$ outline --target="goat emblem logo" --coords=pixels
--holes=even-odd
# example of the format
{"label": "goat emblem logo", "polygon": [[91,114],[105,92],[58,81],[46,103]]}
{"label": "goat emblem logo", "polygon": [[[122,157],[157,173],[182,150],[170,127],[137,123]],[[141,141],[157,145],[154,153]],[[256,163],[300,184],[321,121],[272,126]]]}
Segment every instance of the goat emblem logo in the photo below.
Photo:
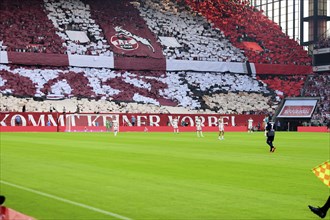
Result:
{"label": "goat emblem logo", "polygon": [[146,39],[138,36],[126,30],[119,26],[116,26],[115,29],[117,33],[113,36],[111,38],[111,43],[116,47],[119,49],[126,50],[134,50],[138,49],[139,45],[138,41],[147,46],[154,52],[154,49],[150,42]]}

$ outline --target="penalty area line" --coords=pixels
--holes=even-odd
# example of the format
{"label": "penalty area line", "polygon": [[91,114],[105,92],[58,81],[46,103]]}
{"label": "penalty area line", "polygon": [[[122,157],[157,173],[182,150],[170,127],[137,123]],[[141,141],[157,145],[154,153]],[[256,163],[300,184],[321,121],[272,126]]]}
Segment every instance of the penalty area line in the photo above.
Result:
{"label": "penalty area line", "polygon": [[130,218],[114,213],[97,208],[91,206],[76,202],[66,199],[53,195],[36,190],[25,187],[11,183],[1,180],[0,179],[0,183],[19,189],[30,192],[36,194],[46,197],[63,202],[69,204],[84,208],[95,212],[101,213],[106,215],[111,216],[118,219],[125,220],[131,220]]}

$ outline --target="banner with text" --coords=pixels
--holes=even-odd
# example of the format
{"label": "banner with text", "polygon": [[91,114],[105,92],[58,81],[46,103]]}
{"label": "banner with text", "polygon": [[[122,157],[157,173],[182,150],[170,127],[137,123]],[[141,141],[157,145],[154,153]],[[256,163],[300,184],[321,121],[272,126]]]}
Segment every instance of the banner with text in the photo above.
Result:
{"label": "banner with text", "polygon": [[265,115],[236,115],[204,114],[149,114],[125,113],[93,114],[74,114],[50,113],[6,112],[0,112],[0,126],[64,126],[68,127],[72,126],[106,126],[107,121],[118,121],[120,126],[133,126],[133,121],[136,126],[170,126],[173,119],[178,118],[179,126],[195,126],[196,117],[200,117],[203,126],[217,126],[218,117],[224,117],[225,126],[247,126],[248,119],[253,118],[253,126],[261,126]]}

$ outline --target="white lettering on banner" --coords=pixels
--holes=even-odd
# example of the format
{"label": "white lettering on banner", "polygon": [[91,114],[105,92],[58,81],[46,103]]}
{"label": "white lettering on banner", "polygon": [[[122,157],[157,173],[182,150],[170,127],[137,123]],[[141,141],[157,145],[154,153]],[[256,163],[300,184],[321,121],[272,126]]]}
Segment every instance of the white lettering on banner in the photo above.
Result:
{"label": "white lettering on banner", "polygon": [[[64,126],[65,124],[64,115],[60,115],[58,116],[57,117],[57,122],[60,126]],[[52,117],[53,119],[53,116],[52,115],[48,115],[48,117]]]}
{"label": "white lettering on banner", "polygon": [[236,126],[235,121],[235,116],[231,116],[231,126]]}
{"label": "white lettering on banner", "polygon": [[72,126],[76,126],[76,122],[75,118],[76,116],[78,120],[80,117],[80,116],[75,114],[73,115],[69,115],[71,123]]}
{"label": "white lettering on banner", "polygon": [[21,117],[21,120],[22,126],[26,126],[27,125],[26,120],[24,117]]}
{"label": "white lettering on banner", "polygon": [[[159,127],[160,125],[159,126],[160,118],[160,117],[156,115],[150,115],[149,118],[150,126],[155,126]],[[153,120],[154,118],[155,120],[156,121]]]}
{"label": "white lettering on banner", "polygon": [[124,125],[125,123],[130,126],[131,126],[131,123],[127,116],[128,115],[123,115],[122,117],[122,121]]}
{"label": "white lettering on banner", "polygon": [[223,117],[224,125],[228,125],[229,123],[228,124],[229,118],[229,116],[225,116]]}
{"label": "white lettering on banner", "polygon": [[103,126],[107,124],[106,123],[108,116],[102,116],[102,121],[103,125],[102,123]]}
{"label": "white lettering on banner", "polygon": [[2,126],[7,126],[7,123],[6,125],[5,121],[9,116],[9,114],[6,114],[4,118],[2,120],[0,124]]}
{"label": "white lettering on banner", "polygon": [[[51,125],[55,126],[59,125],[64,126],[65,124],[64,119],[64,115],[59,115],[54,118],[53,115],[49,114],[45,115],[43,114],[39,115],[38,123],[37,121],[36,123],[35,117],[36,116],[32,114],[28,114],[27,117],[29,122],[31,122],[31,125],[34,126],[45,126],[46,124],[46,115],[49,122],[50,120]],[[26,126],[27,124],[25,117],[21,116],[22,122],[22,126]]]}
{"label": "white lettering on banner", "polygon": [[51,123],[53,126],[57,126],[58,122],[56,122],[52,115],[48,115],[48,119]]}
{"label": "white lettering on banner", "polygon": [[50,114],[46,116],[48,117],[48,119],[51,123],[52,124],[54,125],[52,126],[56,126],[58,125],[63,126],[65,125],[64,116],[65,115],[57,115],[56,118],[52,117],[54,116]]}
{"label": "white lettering on banner", "polygon": [[15,114],[13,117],[12,115],[10,122],[10,126],[15,126],[15,116],[16,118]]}
{"label": "white lettering on banner", "polygon": [[208,126],[214,126],[212,125],[217,126],[217,117],[213,116],[209,116],[208,119]]}
{"label": "white lettering on banner", "polygon": [[106,124],[107,119],[108,121],[108,117],[110,120],[112,116],[107,115],[103,115],[103,126],[107,125]]}
{"label": "white lettering on banner", "polygon": [[119,115],[115,115],[115,119],[118,123],[120,119]]}
{"label": "white lettering on banner", "polygon": [[[168,115],[168,119],[170,124],[171,124],[173,120],[173,116],[172,115]],[[180,120],[180,116],[177,116],[178,120],[179,122]],[[183,118],[182,120],[184,120]]]}
{"label": "white lettering on banner", "polygon": [[[64,126],[94,126],[97,124],[100,126],[105,126],[107,119],[117,120],[121,126],[131,126],[130,118],[132,114],[101,114],[67,114],[57,113],[59,114],[51,113],[47,114],[39,113],[0,113],[0,126],[16,126],[15,121],[15,117],[18,116],[21,118],[21,125],[25,126],[29,125],[34,126],[46,126],[47,121],[50,121],[52,127],[57,125]],[[216,126],[218,117],[220,116],[224,118],[224,124],[227,126],[247,126],[247,121],[248,117],[252,117],[254,121],[262,123],[262,119],[266,116],[262,115],[224,115],[212,114],[208,115],[188,114],[172,114],[174,115],[166,114],[135,114],[137,121],[137,126],[165,126],[175,118],[178,118],[179,123],[181,126],[184,122],[190,126],[195,126],[195,120],[197,116],[200,117],[203,126],[208,127]],[[301,113],[306,111],[308,109],[290,109],[290,112]]]}
{"label": "white lettering on banner", "polygon": [[[145,127],[146,124],[147,116],[142,116],[138,115],[137,118],[137,125],[139,126],[144,125]],[[142,119],[145,119],[143,122]]]}
{"label": "white lettering on banner", "polygon": [[34,115],[28,115],[28,119],[31,123],[33,126],[45,126],[45,115],[39,115],[39,119],[38,124],[36,122],[34,117],[32,116]]}
{"label": "white lettering on banner", "polygon": [[[96,116],[94,115],[95,116],[90,115],[87,115],[88,122],[88,126],[96,126],[97,119],[101,116],[98,115]],[[92,121],[92,116],[94,118]]]}
{"label": "white lettering on banner", "polygon": [[198,117],[201,119],[201,126],[204,126],[205,118],[204,116],[199,116],[195,116],[195,121],[196,121]]}

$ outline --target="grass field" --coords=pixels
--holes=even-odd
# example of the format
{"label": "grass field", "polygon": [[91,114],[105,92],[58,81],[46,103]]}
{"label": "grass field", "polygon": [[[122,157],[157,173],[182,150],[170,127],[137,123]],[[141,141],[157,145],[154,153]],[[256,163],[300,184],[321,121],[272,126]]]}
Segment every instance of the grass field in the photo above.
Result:
{"label": "grass field", "polygon": [[310,171],[313,167],[329,159],[329,147],[330,137],[329,133],[315,133],[277,132],[275,140],[276,152],[270,154],[263,132],[250,134],[246,133],[226,133],[224,141],[218,141],[216,133],[205,133],[205,138],[197,138],[195,133],[121,133],[115,138],[112,133],[0,133],[1,153],[1,168],[0,193],[6,196],[6,206],[39,219],[71,219],[168,219],[221,219],[225,220],[240,219],[275,219],[320,219],[307,209],[308,203],[316,206],[323,205],[329,194],[329,189]]}

